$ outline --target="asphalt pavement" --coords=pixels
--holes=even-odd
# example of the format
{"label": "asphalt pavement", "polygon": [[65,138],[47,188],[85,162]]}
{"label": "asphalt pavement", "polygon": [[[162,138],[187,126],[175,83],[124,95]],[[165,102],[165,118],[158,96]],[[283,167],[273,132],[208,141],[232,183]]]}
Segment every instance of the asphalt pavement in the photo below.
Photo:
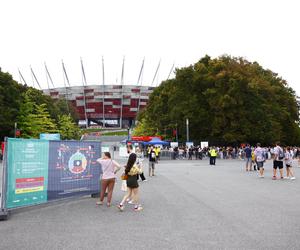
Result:
{"label": "asphalt pavement", "polygon": [[[161,161],[157,167],[157,176],[148,178],[148,182],[140,183],[141,201],[145,210],[136,213],[131,205],[127,205],[124,212],[119,212],[115,206],[110,208],[95,205],[96,199],[85,197],[32,208],[21,209],[12,213],[8,221],[0,221],[0,249],[123,249],[277,249],[300,249],[300,168],[294,167],[297,179],[293,181],[289,180],[271,180],[271,161],[267,162],[265,179],[259,179],[255,172],[244,172],[244,161],[234,160],[217,160],[217,166],[208,166],[208,160],[199,161],[177,160],[175,161]],[[121,181],[117,182],[114,193],[113,200],[114,206],[118,203],[124,194],[120,189]]]}

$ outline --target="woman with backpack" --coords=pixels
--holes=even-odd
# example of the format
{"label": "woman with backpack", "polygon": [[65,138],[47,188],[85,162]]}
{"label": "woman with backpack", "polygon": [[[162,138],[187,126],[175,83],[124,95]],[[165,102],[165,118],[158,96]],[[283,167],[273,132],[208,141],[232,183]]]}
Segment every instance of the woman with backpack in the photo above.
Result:
{"label": "woman with backpack", "polygon": [[149,175],[150,177],[154,176],[155,165],[157,160],[156,159],[156,155],[154,150],[152,146],[149,153]]}

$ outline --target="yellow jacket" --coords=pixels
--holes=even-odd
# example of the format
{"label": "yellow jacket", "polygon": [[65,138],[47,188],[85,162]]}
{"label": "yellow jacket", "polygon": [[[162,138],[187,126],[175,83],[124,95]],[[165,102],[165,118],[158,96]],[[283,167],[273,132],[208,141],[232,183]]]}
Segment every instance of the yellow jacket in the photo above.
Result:
{"label": "yellow jacket", "polygon": [[216,157],[217,155],[217,153],[215,149],[211,149],[209,152],[211,157]]}

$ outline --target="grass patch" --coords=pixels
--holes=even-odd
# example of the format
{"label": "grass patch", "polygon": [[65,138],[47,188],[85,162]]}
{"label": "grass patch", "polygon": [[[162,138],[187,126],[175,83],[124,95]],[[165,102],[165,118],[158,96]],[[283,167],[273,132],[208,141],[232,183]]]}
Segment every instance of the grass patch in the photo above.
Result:
{"label": "grass patch", "polygon": [[128,132],[126,131],[120,131],[116,132],[108,132],[101,134],[104,136],[127,136],[128,134]]}
{"label": "grass patch", "polygon": [[102,131],[102,129],[90,128],[88,129],[81,129],[82,134],[83,133],[87,133],[100,132]]}

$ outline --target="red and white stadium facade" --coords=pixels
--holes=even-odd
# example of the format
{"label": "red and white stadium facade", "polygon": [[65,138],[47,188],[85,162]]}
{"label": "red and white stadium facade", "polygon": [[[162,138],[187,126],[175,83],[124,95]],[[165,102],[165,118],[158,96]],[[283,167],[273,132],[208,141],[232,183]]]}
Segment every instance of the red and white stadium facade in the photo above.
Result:
{"label": "red and white stadium facade", "polygon": [[87,85],[85,86],[79,86],[63,87],[43,90],[44,93],[50,96],[54,99],[64,98],[71,102],[78,112],[80,117],[79,125],[84,126],[94,124],[107,127],[120,127],[120,123],[124,127],[131,127],[135,122],[137,113],[147,105],[149,97],[155,87],[131,85]]}

